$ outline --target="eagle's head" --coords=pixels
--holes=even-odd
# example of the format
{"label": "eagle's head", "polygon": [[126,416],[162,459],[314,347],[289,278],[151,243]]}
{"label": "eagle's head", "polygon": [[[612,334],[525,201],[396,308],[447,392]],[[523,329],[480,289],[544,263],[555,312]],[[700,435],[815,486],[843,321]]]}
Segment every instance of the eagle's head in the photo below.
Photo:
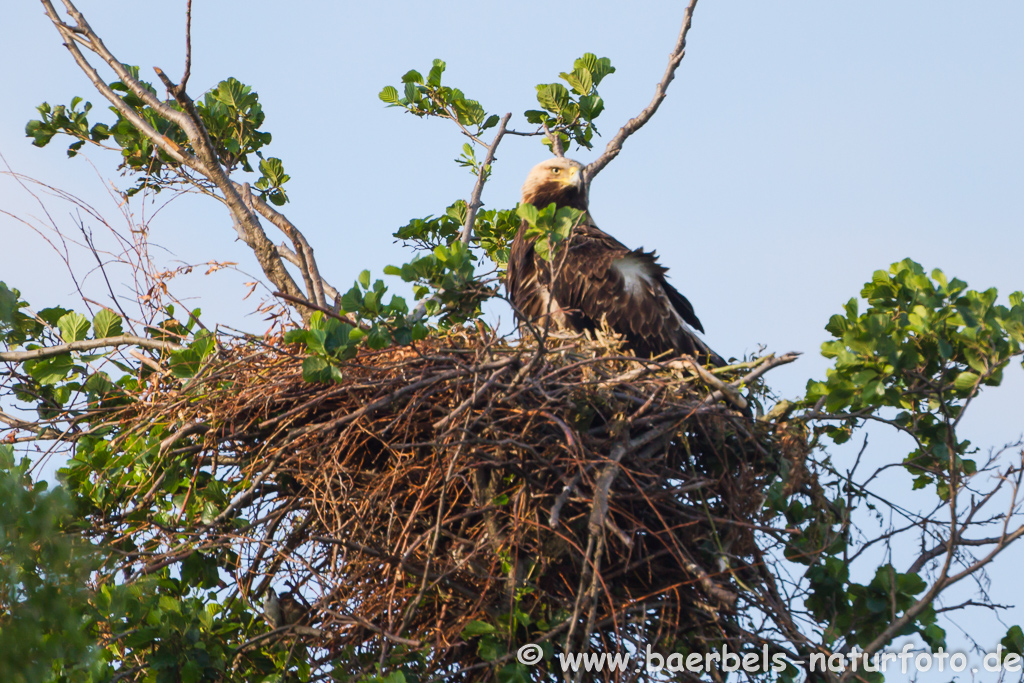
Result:
{"label": "eagle's head", "polygon": [[532,204],[540,209],[553,202],[560,207],[568,206],[581,210],[587,210],[586,185],[584,181],[584,166],[573,160],[561,157],[555,157],[540,163],[531,170],[522,188],[522,202]]}

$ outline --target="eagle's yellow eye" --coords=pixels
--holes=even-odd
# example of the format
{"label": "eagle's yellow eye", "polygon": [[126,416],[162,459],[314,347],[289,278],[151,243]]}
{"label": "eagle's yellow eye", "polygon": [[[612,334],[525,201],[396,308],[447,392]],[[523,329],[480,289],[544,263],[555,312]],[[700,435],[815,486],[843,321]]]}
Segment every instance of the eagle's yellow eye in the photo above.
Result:
{"label": "eagle's yellow eye", "polygon": [[552,168],[550,173],[557,174],[559,173],[561,169],[557,168]]}

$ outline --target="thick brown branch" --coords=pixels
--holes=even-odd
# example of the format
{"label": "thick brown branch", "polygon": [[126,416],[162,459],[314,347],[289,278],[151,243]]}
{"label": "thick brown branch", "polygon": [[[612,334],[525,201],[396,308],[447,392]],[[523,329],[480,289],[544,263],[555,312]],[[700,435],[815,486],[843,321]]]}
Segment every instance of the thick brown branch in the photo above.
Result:
{"label": "thick brown branch", "polygon": [[[191,100],[181,87],[176,86],[157,68],[157,74],[182,106],[183,111],[179,111],[162,101],[129,73],[125,66],[108,50],[101,39],[95,34],[82,14],[70,0],[62,1],[77,26],[71,27],[61,21],[49,0],[41,0],[48,15],[66,41],[66,45],[79,65],[100,93],[104,95],[127,120],[171,158],[205,176],[215,184],[236,221],[246,232],[246,243],[250,246],[267,277],[281,290],[293,296],[303,296],[286,268],[274,245],[265,234],[254,212],[247,207],[222,166],[207,132],[200,119]],[[161,116],[179,126],[188,137],[196,153],[192,155],[159,133],[109,88],[75,44],[82,43],[100,57],[132,92]]]}
{"label": "thick brown branch", "polygon": [[[46,13],[65,40],[65,46],[93,85],[117,110],[120,114],[172,159],[199,172],[199,160],[159,133],[105,83],[96,70],[86,59],[76,43],[83,42],[75,33],[76,29],[64,24],[58,16],[49,0],[41,0]],[[81,32],[87,30],[80,26],[77,30]],[[84,43],[94,50],[93,44]],[[86,35],[92,34],[90,29]]]}
{"label": "thick brown branch", "polygon": [[551,143],[551,148],[554,155],[558,157],[564,157],[564,148],[560,137],[557,133],[553,133],[549,128],[546,123],[542,123],[543,130],[545,135]]}
{"label": "thick brown branch", "polygon": [[[242,226],[246,234],[246,241],[256,256],[264,272],[274,285],[291,296],[302,297],[301,292],[286,268],[273,243],[268,237],[260,224],[255,212],[244,200],[238,190],[238,185],[230,180],[221,163],[211,139],[191,98],[182,90],[175,87],[160,69],[154,70],[188,115],[181,126],[188,136],[202,163],[200,172],[213,182],[221,192],[225,203],[238,224]],[[315,296],[311,290],[310,297]],[[303,269],[305,275],[309,272]]]}

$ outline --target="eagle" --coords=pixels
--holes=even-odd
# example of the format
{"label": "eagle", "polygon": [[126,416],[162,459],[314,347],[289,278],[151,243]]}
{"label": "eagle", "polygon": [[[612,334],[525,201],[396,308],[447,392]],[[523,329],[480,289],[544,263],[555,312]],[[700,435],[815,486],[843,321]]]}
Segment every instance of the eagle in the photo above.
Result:
{"label": "eagle", "polygon": [[519,320],[544,326],[546,322],[576,332],[595,330],[604,322],[613,330],[623,336],[628,347],[639,357],[688,354],[701,362],[722,366],[726,362],[696,334],[704,330],[689,301],[666,280],[667,268],[659,264],[654,251],[632,250],[596,226],[589,213],[584,168],[579,162],[557,156],[539,164],[531,170],[522,188],[522,203],[531,203],[540,210],[553,202],[559,207],[571,207],[585,213],[549,262],[535,251],[536,237],[526,238],[528,224],[524,220],[520,225],[511,246],[506,279],[507,290]]}

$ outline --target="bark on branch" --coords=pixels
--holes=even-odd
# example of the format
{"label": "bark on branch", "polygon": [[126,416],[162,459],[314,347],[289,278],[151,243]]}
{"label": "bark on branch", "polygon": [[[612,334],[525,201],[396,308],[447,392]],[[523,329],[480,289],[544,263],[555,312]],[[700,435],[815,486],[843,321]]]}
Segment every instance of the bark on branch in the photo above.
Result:
{"label": "bark on branch", "polygon": [[[192,101],[184,87],[191,66],[189,53],[185,77],[179,85],[173,84],[159,68],[154,70],[181,107],[180,111],[161,100],[141,83],[108,49],[71,0],[62,0],[65,9],[74,22],[73,26],[63,21],[54,8],[51,0],[41,0],[47,14],[65,40],[65,45],[97,90],[116,108],[119,113],[173,161],[205,177],[215,185],[234,220],[244,234],[243,240],[253,252],[266,276],[279,290],[293,297],[308,300],[318,306],[327,306],[324,286],[307,240],[287,219],[260,200],[246,203],[239,185],[230,179]],[[80,45],[97,55],[135,95],[162,117],[178,126],[188,138],[195,153],[183,149],[155,129],[107,85],[80,49]],[[269,220],[292,241],[308,291],[304,294],[291,276],[278,249],[266,234],[257,215],[262,215]]]}
{"label": "bark on branch", "polygon": [[461,239],[464,246],[468,246],[472,237],[476,214],[482,205],[481,199],[482,191],[488,175],[487,170],[493,162],[496,149],[505,133],[507,125],[512,114],[508,112],[501,120],[497,131],[490,145],[485,159],[481,166],[479,175],[469,202],[467,206],[467,215]]}
{"label": "bark on branch", "polygon": [[676,70],[685,55],[686,37],[691,26],[692,16],[698,0],[691,0],[684,14],[683,22],[674,49],[670,55],[666,70],[656,89],[655,94],[650,104],[637,116],[629,120],[617,133],[608,144],[601,156],[585,168],[585,181],[589,191],[589,185],[593,178],[613,159],[618,155],[625,140],[650,120],[666,96],[668,86],[673,79]]}
{"label": "bark on branch", "polygon": [[82,340],[65,344],[32,350],[0,352],[0,361],[9,362],[20,362],[28,360],[51,357],[73,351],[81,351],[127,345],[137,346],[166,351],[180,350],[182,347],[174,343],[139,337],[131,335],[120,335],[116,336],[89,340]]}

